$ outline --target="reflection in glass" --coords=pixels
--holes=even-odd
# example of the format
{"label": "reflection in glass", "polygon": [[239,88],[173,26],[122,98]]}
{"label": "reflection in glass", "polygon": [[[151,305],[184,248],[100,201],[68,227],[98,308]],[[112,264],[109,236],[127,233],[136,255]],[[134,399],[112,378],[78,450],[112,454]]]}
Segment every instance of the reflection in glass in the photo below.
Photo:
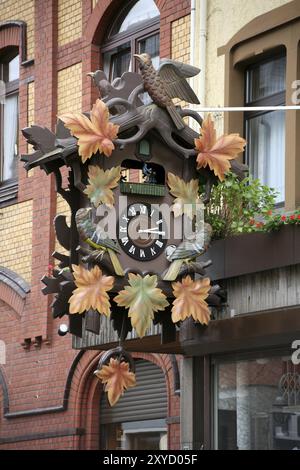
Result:
{"label": "reflection in glass", "polygon": [[8,63],[8,81],[11,81],[19,79],[19,55],[18,55]]}
{"label": "reflection in glass", "polygon": [[286,73],[285,74],[286,66],[286,57],[279,57],[279,58],[260,63],[248,70],[247,75],[248,90],[246,103],[249,103],[266,97],[284,91],[286,87],[285,79]]}
{"label": "reflection in glass", "polygon": [[276,357],[253,360],[221,363],[216,367],[215,384],[215,448],[220,449],[259,450],[282,449],[300,449],[300,369],[285,358]]}
{"label": "reflection in glass", "polygon": [[149,20],[158,16],[159,16],[159,11],[154,1],[152,0],[139,0],[133,7],[129,12],[121,24],[118,30],[112,32],[114,33],[112,34],[124,32],[143,21]]}
{"label": "reflection in glass", "polygon": [[17,148],[18,126],[18,95],[12,95],[6,97],[5,103],[3,106],[3,155],[2,182],[10,179],[16,178],[17,174]]}

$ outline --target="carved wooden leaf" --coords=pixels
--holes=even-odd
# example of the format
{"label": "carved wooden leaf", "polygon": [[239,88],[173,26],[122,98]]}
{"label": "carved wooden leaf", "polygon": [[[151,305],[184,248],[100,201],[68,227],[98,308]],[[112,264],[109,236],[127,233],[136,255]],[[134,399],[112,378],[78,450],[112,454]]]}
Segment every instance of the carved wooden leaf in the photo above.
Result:
{"label": "carved wooden leaf", "polygon": [[88,181],[89,183],[84,191],[87,195],[96,208],[102,203],[106,204],[108,207],[112,207],[114,204],[114,197],[113,193],[111,189],[115,188],[118,184],[121,174],[121,167],[119,166],[106,170],[104,170],[98,166],[89,166],[88,173]]}
{"label": "carved wooden leaf", "polygon": [[208,296],[211,287],[209,278],[206,278],[193,281],[190,276],[186,276],[181,282],[172,283],[173,292],[175,299],[173,302],[172,313],[172,320],[174,323],[192,316],[194,320],[207,325],[210,319],[210,310],[205,300]]}
{"label": "carved wooden leaf", "polygon": [[237,158],[238,154],[242,152],[246,143],[245,139],[244,139],[237,134],[224,135],[217,139],[216,136],[216,131],[214,127],[214,123],[209,114],[207,118],[203,121],[201,129],[201,135],[199,139],[195,139],[195,147],[199,152],[197,158],[197,165],[198,169],[208,165],[211,171],[213,171],[220,181],[223,181],[225,177],[225,173],[229,171],[231,166],[230,164],[230,160]]}
{"label": "carved wooden leaf", "polygon": [[114,277],[103,275],[101,270],[98,266],[94,266],[90,271],[81,266],[72,265],[76,286],[77,286],[69,300],[70,305],[69,310],[70,314],[79,313],[83,313],[90,309],[96,310],[101,314],[108,316],[110,315],[110,301],[107,292],[112,289],[114,282]]}
{"label": "carved wooden leaf", "polygon": [[114,406],[118,401],[120,397],[126,389],[136,386],[136,378],[134,373],[129,371],[129,364],[123,361],[121,362],[117,359],[111,358],[109,364],[110,365],[105,365],[99,370],[95,371],[95,375],[100,379],[105,386],[105,390],[108,394],[108,400],[111,406]]}
{"label": "carved wooden leaf", "polygon": [[73,135],[78,138],[79,154],[81,156],[83,163],[98,151],[109,157],[115,148],[112,140],[116,138],[119,128],[119,126],[109,122],[109,112],[107,106],[98,98],[95,104],[94,104],[90,114],[90,119],[82,113],[67,113],[59,118],[64,122],[66,127],[70,130]]}
{"label": "carved wooden leaf", "polygon": [[138,274],[129,273],[129,285],[124,288],[113,300],[119,305],[129,309],[129,316],[131,319],[132,326],[136,329],[138,336],[142,338],[149,327],[154,317],[154,312],[165,309],[169,304],[165,296],[160,288],[157,288],[157,275],[147,275],[144,277]]}
{"label": "carved wooden leaf", "polygon": [[169,171],[167,182],[170,189],[170,193],[176,198],[172,207],[173,212],[175,217],[181,216],[183,213],[187,214],[191,219],[195,213],[196,204],[200,201],[198,193],[199,184],[198,180],[194,179],[190,180],[189,182],[185,182],[184,180],[170,172]]}

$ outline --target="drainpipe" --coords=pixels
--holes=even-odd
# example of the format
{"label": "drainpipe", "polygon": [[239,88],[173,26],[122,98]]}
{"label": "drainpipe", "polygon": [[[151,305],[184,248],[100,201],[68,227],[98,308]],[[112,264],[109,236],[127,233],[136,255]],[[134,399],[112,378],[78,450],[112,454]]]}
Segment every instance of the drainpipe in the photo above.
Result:
{"label": "drainpipe", "polygon": [[199,43],[199,65],[198,65],[201,70],[199,78],[199,99],[201,106],[205,106],[206,81],[205,79],[206,71],[206,52],[207,30],[207,0],[199,0],[200,8],[200,20]]}
{"label": "drainpipe", "polygon": [[[199,99],[202,108],[205,104],[205,89],[206,91],[205,82],[206,60],[206,48],[207,26],[207,0],[191,0],[190,32],[190,64],[200,68],[201,72],[198,76],[192,78],[190,81],[191,86],[194,90]],[[190,121],[193,128],[198,130],[198,124],[193,120]],[[190,105],[190,108],[197,111],[197,105]]]}

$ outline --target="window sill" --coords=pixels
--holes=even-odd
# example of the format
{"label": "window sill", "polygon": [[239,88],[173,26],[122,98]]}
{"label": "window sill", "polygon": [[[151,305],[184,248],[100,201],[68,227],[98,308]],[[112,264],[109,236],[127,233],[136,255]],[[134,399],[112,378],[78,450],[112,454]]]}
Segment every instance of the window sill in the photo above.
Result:
{"label": "window sill", "polygon": [[15,203],[17,198],[18,188],[18,181],[16,180],[9,180],[2,183],[0,183],[0,207],[2,207],[10,205]]}

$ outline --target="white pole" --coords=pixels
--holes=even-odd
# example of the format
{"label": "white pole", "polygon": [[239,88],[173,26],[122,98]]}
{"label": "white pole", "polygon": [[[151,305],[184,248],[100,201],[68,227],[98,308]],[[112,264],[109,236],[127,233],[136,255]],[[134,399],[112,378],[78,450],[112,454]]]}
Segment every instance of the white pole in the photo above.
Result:
{"label": "white pole", "polygon": [[244,107],[200,107],[202,106],[197,107],[196,111],[200,113],[209,112],[231,112],[264,111],[281,111],[296,110],[300,110],[300,105],[295,105],[293,106],[256,106],[250,107],[252,106]]}

